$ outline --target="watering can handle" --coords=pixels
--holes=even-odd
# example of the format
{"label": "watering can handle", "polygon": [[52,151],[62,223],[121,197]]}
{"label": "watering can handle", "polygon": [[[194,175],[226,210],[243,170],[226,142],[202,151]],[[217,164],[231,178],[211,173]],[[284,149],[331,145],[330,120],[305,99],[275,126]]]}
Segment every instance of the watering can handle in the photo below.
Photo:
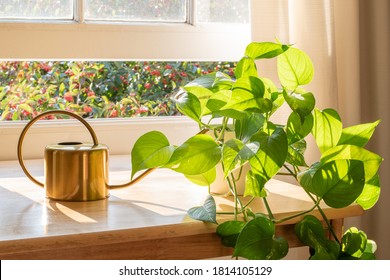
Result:
{"label": "watering can handle", "polygon": [[45,112],[38,115],[32,119],[30,121],[24,128],[21,133],[19,139],[17,149],[17,154],[19,163],[22,169],[28,178],[39,186],[44,187],[44,184],[35,179],[29,172],[26,167],[23,160],[23,141],[26,134],[28,130],[35,122],[44,117],[48,115],[51,115],[58,114],[71,116],[79,121],[87,128],[91,135],[93,140],[94,145],[98,145],[98,142],[97,137],[91,126],[81,117],[71,112],[63,110],[51,110],[46,112]]}

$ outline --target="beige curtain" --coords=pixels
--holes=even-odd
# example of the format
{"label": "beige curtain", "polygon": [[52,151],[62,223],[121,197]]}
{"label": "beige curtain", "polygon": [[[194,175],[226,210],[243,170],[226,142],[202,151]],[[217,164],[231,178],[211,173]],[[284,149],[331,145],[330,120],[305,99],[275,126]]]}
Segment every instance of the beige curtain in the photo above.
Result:
{"label": "beige curtain", "polygon": [[[252,0],[252,41],[275,41],[276,38],[285,43],[291,43],[307,52],[313,61],[315,69],[315,77],[307,89],[315,93],[317,100],[317,107],[321,109],[329,107],[338,109],[344,124],[348,126],[362,122],[371,122],[382,118],[382,122],[374,137],[370,148],[385,158],[390,159],[389,138],[389,132],[390,110],[385,107],[390,105],[390,93],[389,56],[390,44],[389,40],[390,30],[390,1],[384,0]],[[390,189],[386,187],[390,182],[389,165],[385,160],[381,168],[382,193],[379,203],[362,217],[345,220],[347,226],[356,225],[366,231],[370,237],[378,243],[378,258],[385,259],[390,259],[390,242],[387,235],[390,230],[390,220],[386,216],[390,203]],[[274,62],[259,62],[259,72],[263,72],[277,80]],[[318,152],[309,141],[309,148],[308,157],[311,162],[318,160]],[[298,253],[298,257],[304,255]]]}

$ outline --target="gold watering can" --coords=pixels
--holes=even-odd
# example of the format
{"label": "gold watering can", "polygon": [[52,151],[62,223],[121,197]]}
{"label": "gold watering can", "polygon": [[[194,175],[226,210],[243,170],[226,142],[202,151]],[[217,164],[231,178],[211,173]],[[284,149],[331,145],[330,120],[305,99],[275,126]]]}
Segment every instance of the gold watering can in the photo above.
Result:
{"label": "gold watering can", "polygon": [[[68,201],[89,201],[105,199],[109,196],[109,190],[112,189],[126,187],[136,183],[150,173],[154,168],[149,169],[134,179],[126,183],[119,185],[109,185],[108,158],[108,146],[99,143],[96,135],[91,126],[81,117],[73,113],[62,110],[51,110],[43,113],[35,117],[24,127],[19,138],[17,150],[18,158],[20,164],[24,172],[28,178],[38,185],[45,188],[47,198],[55,200]],[[71,116],[81,122],[89,131],[93,139],[93,143],[70,142],[63,142],[46,146],[44,156],[44,168],[45,182],[44,184],[35,179],[29,172],[24,164],[22,151],[24,138],[29,128],[38,120],[45,116],[54,114],[59,114]]]}

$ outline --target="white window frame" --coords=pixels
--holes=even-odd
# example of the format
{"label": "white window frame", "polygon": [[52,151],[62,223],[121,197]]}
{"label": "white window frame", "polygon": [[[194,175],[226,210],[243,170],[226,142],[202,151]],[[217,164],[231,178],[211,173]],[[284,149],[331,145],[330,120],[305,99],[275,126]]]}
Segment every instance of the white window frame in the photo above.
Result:
{"label": "white window frame", "polygon": [[0,59],[31,60],[175,60],[211,61],[238,60],[241,56],[250,39],[250,31],[247,26],[239,24],[194,24],[195,5],[193,0],[187,0],[193,8],[193,12],[188,18],[188,23],[142,23],[85,21],[83,17],[83,0],[75,0],[75,19],[71,21],[58,20],[36,21],[0,21],[0,36],[10,43],[0,49]]}
{"label": "white window frame", "polygon": [[[139,23],[135,24],[90,22],[85,22],[80,14],[82,10],[82,0],[76,1],[77,21],[70,22],[66,21],[55,23],[51,21],[31,23],[23,21],[13,22],[0,22],[0,38],[4,38],[9,44],[2,44],[0,51],[0,60],[106,60],[110,61],[119,60],[164,60],[179,61],[183,60],[202,61],[236,61],[241,58],[246,46],[250,40],[250,28],[233,24],[215,24],[193,25],[193,18],[190,23],[182,24],[151,24]],[[197,124],[185,117],[164,117],[152,118],[112,119],[101,119],[91,120],[92,125],[96,131],[100,142],[109,146],[111,154],[129,154],[136,139],[142,134],[152,130],[159,130],[167,134],[168,139],[174,144],[180,144],[198,131]],[[67,141],[75,138],[90,142],[88,132],[72,121],[51,122],[42,121],[35,124],[31,129],[30,136],[26,138],[24,158],[43,158],[44,145],[59,141]],[[16,160],[16,147],[19,136],[26,122],[0,122],[0,160]]]}

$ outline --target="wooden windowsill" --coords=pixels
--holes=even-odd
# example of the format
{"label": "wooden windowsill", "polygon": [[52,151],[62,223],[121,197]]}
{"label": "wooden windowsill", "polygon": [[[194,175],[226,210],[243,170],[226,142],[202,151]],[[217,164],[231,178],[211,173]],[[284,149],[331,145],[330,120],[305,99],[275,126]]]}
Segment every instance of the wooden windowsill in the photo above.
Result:
{"label": "wooden windowsill", "polygon": [[[30,182],[15,160],[0,163],[0,259],[194,259],[220,257],[231,254],[231,250],[221,245],[219,237],[215,233],[215,225],[195,221],[186,216],[186,211],[193,206],[201,205],[208,194],[207,188],[194,185],[182,176],[169,170],[157,170],[132,187],[110,191],[110,197],[105,200],[86,202],[63,202],[47,200],[44,196],[44,190]],[[308,209],[313,205],[301,188],[280,181],[272,180],[267,187],[269,194],[268,201],[277,218],[288,216]],[[112,156],[110,160],[110,183],[118,183],[127,181],[130,175],[128,157]],[[335,226],[341,226],[343,218],[363,214],[360,206],[354,205],[341,209],[330,209],[324,205],[323,208],[329,218],[335,221]],[[277,227],[277,233],[287,238],[291,248],[301,245],[293,233],[293,228],[298,219],[287,222]],[[218,211],[232,210],[232,197],[216,197]],[[42,161],[38,160],[26,163],[32,173],[42,180]],[[260,200],[252,209],[256,211],[264,211],[264,207]],[[313,214],[319,217],[319,213],[314,210]]]}

